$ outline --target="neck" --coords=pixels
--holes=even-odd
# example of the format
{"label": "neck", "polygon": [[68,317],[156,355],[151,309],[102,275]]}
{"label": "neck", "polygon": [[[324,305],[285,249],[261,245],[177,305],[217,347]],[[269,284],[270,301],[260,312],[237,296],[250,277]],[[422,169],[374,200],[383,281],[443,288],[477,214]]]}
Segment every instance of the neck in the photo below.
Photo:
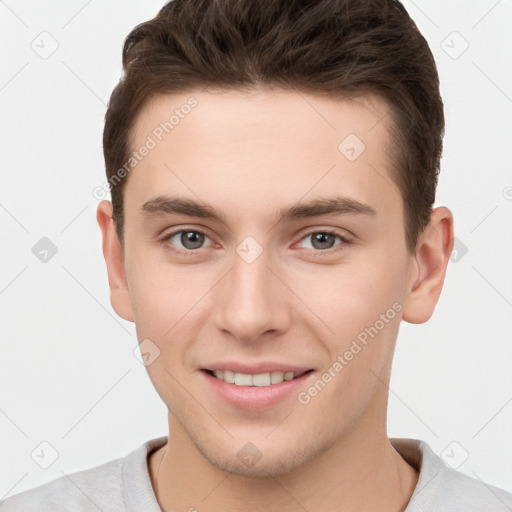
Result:
{"label": "neck", "polygon": [[150,475],[158,502],[164,512],[179,510],[200,510],[204,512],[219,510],[243,512],[264,509],[268,511],[293,512],[307,510],[332,510],[334,505],[344,512],[354,512],[362,510],[385,512],[401,512],[407,507],[418,479],[418,471],[407,463],[392,446],[384,430],[384,435],[376,435],[375,423],[360,424],[342,439],[319,455],[313,462],[291,473],[278,477],[246,477],[228,473],[210,464],[197,449],[179,423],[169,414],[170,435],[166,444],[151,455],[149,463]]}

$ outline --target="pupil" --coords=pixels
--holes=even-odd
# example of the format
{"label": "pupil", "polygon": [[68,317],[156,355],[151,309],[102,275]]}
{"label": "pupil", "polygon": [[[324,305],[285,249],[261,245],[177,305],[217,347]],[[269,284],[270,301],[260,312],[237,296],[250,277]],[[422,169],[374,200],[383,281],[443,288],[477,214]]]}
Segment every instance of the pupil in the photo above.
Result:
{"label": "pupil", "polygon": [[182,232],[181,241],[184,246],[189,249],[193,249],[197,248],[201,246],[203,242],[203,235],[199,233],[192,231],[187,231],[183,233]]}
{"label": "pupil", "polygon": [[328,248],[332,247],[332,244],[328,242],[333,242],[334,235],[333,235],[329,233],[318,233],[313,237],[314,241],[313,245],[315,246],[315,243],[318,242],[320,243],[320,247],[314,247],[317,248]]}

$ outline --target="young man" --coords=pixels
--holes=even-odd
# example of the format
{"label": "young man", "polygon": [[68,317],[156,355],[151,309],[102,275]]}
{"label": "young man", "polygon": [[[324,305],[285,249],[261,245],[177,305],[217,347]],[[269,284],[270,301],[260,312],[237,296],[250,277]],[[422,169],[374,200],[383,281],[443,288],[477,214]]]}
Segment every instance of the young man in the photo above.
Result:
{"label": "young man", "polygon": [[114,310],[123,318],[134,322],[148,374],[168,409],[169,436],[150,440],[126,457],[65,477],[5,500],[0,510],[233,511],[320,511],[439,512],[512,510],[512,495],[447,467],[424,441],[386,437],[386,418],[390,370],[400,322],[423,323],[430,319],[440,295],[453,242],[453,217],[446,207],[433,208],[445,124],[436,67],[428,45],[400,3],[389,0],[175,0],[165,5],[155,18],[136,27],[126,39],[123,55],[124,75],[112,95],[106,117],[103,152],[113,201],[101,201],[97,210]]}

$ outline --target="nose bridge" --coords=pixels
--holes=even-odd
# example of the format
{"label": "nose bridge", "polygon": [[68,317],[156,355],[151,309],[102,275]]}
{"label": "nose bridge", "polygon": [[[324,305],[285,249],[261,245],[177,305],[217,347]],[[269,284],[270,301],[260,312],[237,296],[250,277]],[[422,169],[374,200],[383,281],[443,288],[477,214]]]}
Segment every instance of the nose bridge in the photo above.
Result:
{"label": "nose bridge", "polygon": [[236,247],[236,252],[233,256],[231,270],[223,281],[215,302],[217,325],[219,329],[230,332],[237,340],[255,341],[268,330],[276,331],[286,328],[286,323],[289,319],[285,287],[274,274],[275,270],[270,268],[272,264],[270,252],[266,250],[253,239],[249,237]]}

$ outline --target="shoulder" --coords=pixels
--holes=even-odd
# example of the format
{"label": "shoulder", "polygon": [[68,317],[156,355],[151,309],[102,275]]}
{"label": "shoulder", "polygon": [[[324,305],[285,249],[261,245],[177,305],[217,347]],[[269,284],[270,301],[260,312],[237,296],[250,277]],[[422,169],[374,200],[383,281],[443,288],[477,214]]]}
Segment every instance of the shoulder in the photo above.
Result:
{"label": "shoulder", "polygon": [[113,512],[123,510],[116,505],[123,502],[122,491],[122,468],[124,459],[120,458],[92,468],[62,476],[50,482],[12,496],[0,502],[0,512],[16,512],[29,511],[46,512],[55,511],[78,512],[108,510]]}
{"label": "shoulder", "polygon": [[107,512],[121,512],[127,510],[144,510],[150,512],[160,512],[159,507],[153,492],[147,462],[148,454],[157,449],[167,442],[167,437],[163,436],[145,442],[125,457],[113,460],[92,468],[62,476],[52,481],[8,498],[0,502],[0,512],[98,512],[98,510]]}
{"label": "shoulder", "polygon": [[512,512],[512,494],[502,489],[449,467],[439,455],[425,442],[417,439],[391,438],[391,443],[404,459],[419,470],[419,478],[410,501],[405,512]]}
{"label": "shoulder", "polygon": [[482,512],[501,511],[506,512],[512,510],[512,494],[502,489],[478,479],[462,473],[446,466],[437,476],[439,480],[438,485],[439,507],[445,507],[438,510],[473,512]]}

